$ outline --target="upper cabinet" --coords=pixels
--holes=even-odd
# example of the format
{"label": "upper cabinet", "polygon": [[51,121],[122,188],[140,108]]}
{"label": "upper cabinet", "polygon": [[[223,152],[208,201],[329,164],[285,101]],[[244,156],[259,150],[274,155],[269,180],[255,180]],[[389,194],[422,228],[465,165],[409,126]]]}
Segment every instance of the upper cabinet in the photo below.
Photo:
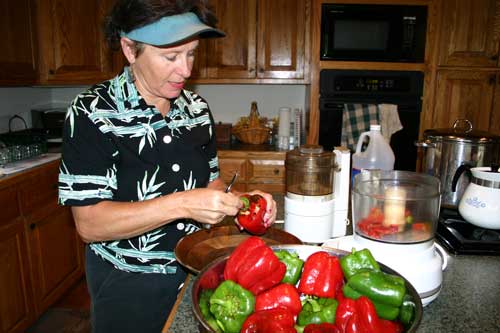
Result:
{"label": "upper cabinet", "polygon": [[212,0],[211,3],[219,20],[218,27],[226,33],[226,37],[207,41],[202,40],[192,77],[196,82],[247,83],[303,83],[308,82],[309,57],[310,1],[304,0],[242,0],[238,1],[224,0]]}
{"label": "upper cabinet", "polygon": [[439,56],[439,66],[461,66],[494,67],[498,65],[499,54],[500,26],[500,1],[492,0],[447,0],[442,2],[442,36],[440,44],[441,46]]}
{"label": "upper cabinet", "polygon": [[41,84],[93,84],[112,77],[113,73],[112,53],[107,47],[101,28],[103,19],[112,4],[112,0],[39,0],[37,9],[39,50],[39,78]]}
{"label": "upper cabinet", "polygon": [[2,13],[2,18],[0,21],[0,33],[3,38],[4,47],[0,55],[0,84],[5,85],[21,85],[34,83],[37,79],[36,56],[36,48],[34,45],[35,38],[33,34],[34,30],[34,1],[30,0],[4,0],[0,2],[0,10]]}

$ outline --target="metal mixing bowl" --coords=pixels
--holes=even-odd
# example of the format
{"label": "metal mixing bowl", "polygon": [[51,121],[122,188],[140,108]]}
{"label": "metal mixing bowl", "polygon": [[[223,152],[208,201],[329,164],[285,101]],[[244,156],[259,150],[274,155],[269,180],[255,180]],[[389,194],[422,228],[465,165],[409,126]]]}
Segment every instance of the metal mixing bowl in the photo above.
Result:
{"label": "metal mixing bowl", "polygon": [[[229,254],[216,260],[203,269],[197,277],[194,282],[192,290],[192,301],[193,311],[198,322],[201,332],[214,332],[204,320],[199,308],[199,295],[202,290],[209,288],[214,288],[224,280],[223,275],[224,270]],[[301,259],[305,259],[310,255],[318,251],[325,251],[338,257],[342,257],[349,254],[349,252],[331,248],[317,246],[303,245],[278,245],[270,247],[274,250],[284,250],[296,252]],[[423,309],[420,297],[414,287],[402,276],[395,271],[379,262],[382,271],[399,276],[404,279],[407,291],[416,305],[415,316],[413,323],[406,332],[411,333],[416,332],[422,318]]]}

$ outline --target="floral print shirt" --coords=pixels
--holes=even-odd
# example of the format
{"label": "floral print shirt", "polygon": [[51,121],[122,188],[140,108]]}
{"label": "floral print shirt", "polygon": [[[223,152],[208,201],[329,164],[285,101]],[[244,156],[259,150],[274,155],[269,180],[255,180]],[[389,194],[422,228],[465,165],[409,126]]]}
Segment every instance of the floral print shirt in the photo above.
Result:
{"label": "floral print shirt", "polygon": [[[171,100],[171,109],[165,117],[153,106],[147,104],[137,91],[128,66],[121,74],[110,80],[94,86],[77,96],[68,108],[64,127],[62,155],[59,178],[59,204],[73,206],[92,205],[105,200],[132,202],[151,199],[171,193],[204,187],[219,176],[218,164],[212,115],[205,100],[193,92],[183,90],[178,98]],[[198,229],[196,225],[187,220],[179,220],[133,238],[91,243],[90,248],[97,254],[121,270],[132,272],[155,273],[175,273],[177,266],[173,252],[176,243],[181,237]]]}

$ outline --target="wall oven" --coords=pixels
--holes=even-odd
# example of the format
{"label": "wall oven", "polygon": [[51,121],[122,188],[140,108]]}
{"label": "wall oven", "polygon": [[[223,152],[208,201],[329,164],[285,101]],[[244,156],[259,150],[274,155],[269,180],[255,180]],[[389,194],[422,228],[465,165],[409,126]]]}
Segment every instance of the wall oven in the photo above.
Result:
{"label": "wall oven", "polygon": [[403,62],[423,62],[424,58],[427,17],[427,7],[420,5],[388,5],[366,4],[322,4],[321,33],[321,60],[370,61]]}
{"label": "wall oven", "polygon": [[423,73],[414,71],[385,71],[363,70],[321,70],[320,75],[320,115],[319,144],[329,150],[341,144],[342,127],[344,107],[346,103],[363,104],[380,104],[384,103],[397,105],[399,118],[403,129],[393,134],[390,143],[395,155],[395,169],[412,171],[416,170],[417,150],[414,144],[418,137],[422,104],[423,78]]}

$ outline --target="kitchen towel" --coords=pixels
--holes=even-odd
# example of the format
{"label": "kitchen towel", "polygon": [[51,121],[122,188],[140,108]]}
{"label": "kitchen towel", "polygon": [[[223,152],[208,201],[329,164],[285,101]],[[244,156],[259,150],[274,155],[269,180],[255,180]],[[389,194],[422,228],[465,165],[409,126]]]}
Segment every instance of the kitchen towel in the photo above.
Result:
{"label": "kitchen towel", "polygon": [[402,129],[403,127],[400,121],[397,105],[393,104],[379,104],[378,106],[381,129],[382,135],[387,142],[390,143],[391,136],[396,132]]}
{"label": "kitchen towel", "polygon": [[349,148],[351,151],[355,151],[359,136],[364,132],[369,131],[370,124],[378,124],[379,122],[378,109],[376,104],[367,104],[345,103],[342,118],[342,123],[341,146]]}

